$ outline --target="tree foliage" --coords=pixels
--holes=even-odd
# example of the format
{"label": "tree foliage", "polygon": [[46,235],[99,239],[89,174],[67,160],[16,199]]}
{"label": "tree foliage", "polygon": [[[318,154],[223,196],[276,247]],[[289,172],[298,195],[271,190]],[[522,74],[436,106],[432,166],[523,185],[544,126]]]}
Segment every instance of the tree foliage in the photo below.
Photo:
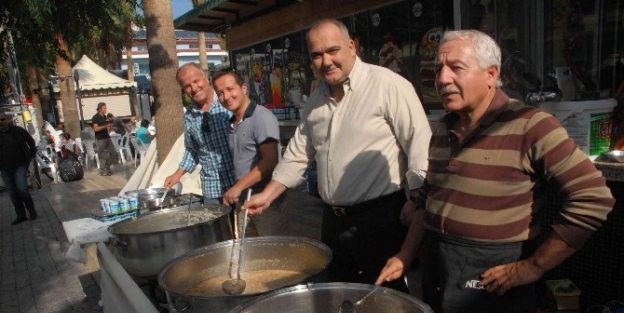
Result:
{"label": "tree foliage", "polygon": [[[88,55],[102,66],[109,69],[119,67],[122,49],[126,35],[125,28],[128,22],[137,22],[138,18],[135,9],[137,5],[136,0],[22,0],[18,1],[4,1],[0,8],[0,40],[6,42],[10,31],[14,40],[15,50],[19,60],[25,62],[24,71],[27,66],[33,66],[37,68],[53,68],[55,54],[59,55],[73,64],[84,54]],[[55,40],[60,33],[68,45],[69,51],[59,49],[59,43]],[[7,45],[0,45],[0,61],[4,62],[8,56]]]}
{"label": "tree foliage", "polygon": [[[121,51],[127,34],[124,30],[130,21],[136,20],[136,0],[21,0],[17,1],[4,1],[0,6],[0,40],[6,43],[10,32],[13,38],[15,52],[20,63],[21,78],[27,78],[26,72],[34,67],[43,77],[55,72],[61,76],[72,76],[71,68],[82,55],[86,54],[96,61],[103,67],[109,69],[120,67]],[[74,105],[76,101],[72,84],[61,84],[61,96],[65,121],[73,126],[69,130],[74,132],[79,118]],[[0,65],[4,63],[9,54],[6,44],[0,46]]]}

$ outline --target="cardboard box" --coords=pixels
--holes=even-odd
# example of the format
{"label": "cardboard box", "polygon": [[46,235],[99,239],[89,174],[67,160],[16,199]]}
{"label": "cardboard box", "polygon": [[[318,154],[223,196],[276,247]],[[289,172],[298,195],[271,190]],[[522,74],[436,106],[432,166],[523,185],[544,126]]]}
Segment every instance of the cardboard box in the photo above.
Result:
{"label": "cardboard box", "polygon": [[547,286],[550,294],[554,298],[557,310],[561,310],[580,309],[580,299],[581,291],[571,280],[567,279],[561,280],[552,280],[546,281]]}

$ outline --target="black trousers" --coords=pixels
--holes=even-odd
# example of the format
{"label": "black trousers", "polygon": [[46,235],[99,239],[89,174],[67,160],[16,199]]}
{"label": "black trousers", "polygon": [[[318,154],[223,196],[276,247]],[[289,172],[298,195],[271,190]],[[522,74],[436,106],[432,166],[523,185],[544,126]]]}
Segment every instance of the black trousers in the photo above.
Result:
{"label": "black trousers", "polygon": [[[333,257],[326,271],[328,282],[345,282],[369,284],[374,284],[388,258],[398,253],[407,233],[407,227],[401,224],[399,217],[402,207],[407,199],[396,198],[386,204],[364,210],[360,214],[356,213],[350,216],[337,216],[329,206],[324,209],[322,221],[322,242],[328,245],[333,250]],[[402,278],[382,285],[407,293],[408,289]]]}
{"label": "black trousers", "polygon": [[428,231],[425,238],[426,250],[423,272],[423,300],[437,313],[497,313],[501,312],[522,313],[533,313],[537,310],[533,284],[512,288],[500,297],[495,293],[488,293],[486,289],[478,283],[481,279],[481,274],[492,267],[516,261],[527,257],[533,253],[536,245],[532,242],[526,242],[503,244],[480,243],[441,235]]}

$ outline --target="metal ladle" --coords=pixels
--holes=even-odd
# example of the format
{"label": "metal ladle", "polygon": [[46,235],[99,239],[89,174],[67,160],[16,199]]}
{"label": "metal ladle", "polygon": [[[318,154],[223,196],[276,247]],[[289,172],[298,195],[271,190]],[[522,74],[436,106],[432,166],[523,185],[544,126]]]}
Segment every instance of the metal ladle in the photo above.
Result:
{"label": "metal ladle", "polygon": [[[246,281],[240,278],[240,272],[242,260],[243,243],[245,236],[245,230],[247,225],[248,217],[248,210],[245,210],[240,240],[239,254],[238,258],[238,262],[236,274],[236,278],[227,280],[222,283],[222,288],[225,293],[231,295],[238,295],[243,293],[246,287]],[[247,195],[246,201],[249,201],[252,191],[249,187]]]}
{"label": "metal ladle", "polygon": [[191,192],[189,195],[188,211],[187,216],[187,226],[191,225],[190,224],[190,220],[191,208],[193,199],[193,195]]}
{"label": "metal ladle", "polygon": [[381,285],[377,285],[377,286],[357,301],[354,303],[348,300],[344,300],[341,305],[340,308],[339,313],[355,313],[356,311],[356,307],[360,306],[364,301],[366,299],[371,295],[378,290]]}
{"label": "metal ladle", "polygon": [[168,191],[168,188],[167,190],[166,188],[161,198],[160,199],[159,205],[161,205],[164,201],[167,195]]}

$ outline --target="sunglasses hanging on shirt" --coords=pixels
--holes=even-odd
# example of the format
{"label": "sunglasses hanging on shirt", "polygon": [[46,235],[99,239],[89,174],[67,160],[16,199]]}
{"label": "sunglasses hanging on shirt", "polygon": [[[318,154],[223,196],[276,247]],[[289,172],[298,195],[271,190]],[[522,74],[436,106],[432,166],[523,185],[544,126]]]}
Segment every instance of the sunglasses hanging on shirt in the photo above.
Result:
{"label": "sunglasses hanging on shirt", "polygon": [[210,132],[209,121],[210,117],[210,113],[208,112],[203,112],[202,117],[202,122],[201,127],[204,132],[208,133]]}

